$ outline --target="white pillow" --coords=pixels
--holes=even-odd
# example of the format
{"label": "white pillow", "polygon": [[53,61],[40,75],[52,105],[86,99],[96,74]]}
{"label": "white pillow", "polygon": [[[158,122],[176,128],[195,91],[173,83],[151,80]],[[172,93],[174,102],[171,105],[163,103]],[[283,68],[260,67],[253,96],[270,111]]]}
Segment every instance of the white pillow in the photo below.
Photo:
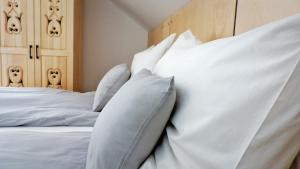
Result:
{"label": "white pillow", "polygon": [[[175,55],[179,55],[184,57],[184,53],[191,49],[196,47],[203,43],[202,42],[196,38],[190,30],[187,30],[187,31],[181,34],[162,58],[162,59],[166,57],[167,58],[171,58]],[[157,66],[156,64],[155,67]],[[173,60],[172,58],[171,60]]]}
{"label": "white pillow", "polygon": [[158,63],[154,72],[161,76],[174,76],[178,95],[176,109],[169,125],[166,130],[166,135],[154,153],[144,164],[140,169],[189,169],[193,168],[214,169],[283,169],[288,168],[300,149],[300,92],[299,88],[300,84],[300,14],[275,23],[265,26],[239,36],[216,41],[200,45],[186,52],[163,57]]}
{"label": "white pillow", "polygon": [[203,43],[202,42],[196,38],[190,30],[187,30],[187,31],[181,34],[177,39],[166,53],[164,56],[169,55],[171,55],[178,54],[176,55],[180,54],[176,52],[185,52],[190,49],[194,48],[194,47],[199,45]]}
{"label": "white pillow", "polygon": [[169,48],[175,40],[176,34],[172,34],[164,40],[157,45],[149,48],[144,51],[139,53],[135,55],[133,59],[131,68],[131,72],[133,75],[137,73],[143,69],[147,69],[151,71],[153,71],[153,68]]}

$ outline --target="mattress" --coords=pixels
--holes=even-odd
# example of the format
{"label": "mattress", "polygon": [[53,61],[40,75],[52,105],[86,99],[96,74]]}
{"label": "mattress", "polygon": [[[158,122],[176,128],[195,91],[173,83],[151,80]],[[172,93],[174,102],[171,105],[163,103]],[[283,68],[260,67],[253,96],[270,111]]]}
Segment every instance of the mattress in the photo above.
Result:
{"label": "mattress", "polygon": [[0,128],[0,169],[85,169],[86,158],[90,136],[93,127],[12,127],[10,128]]}

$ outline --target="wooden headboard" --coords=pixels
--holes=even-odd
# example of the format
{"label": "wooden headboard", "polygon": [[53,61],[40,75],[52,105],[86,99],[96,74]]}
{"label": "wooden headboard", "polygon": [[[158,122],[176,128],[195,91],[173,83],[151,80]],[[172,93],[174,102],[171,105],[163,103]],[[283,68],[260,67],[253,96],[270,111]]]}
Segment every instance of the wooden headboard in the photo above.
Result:
{"label": "wooden headboard", "polygon": [[156,44],[172,33],[180,34],[190,28],[192,31],[200,40],[205,42],[221,38],[233,36],[245,32],[254,28],[265,24],[300,12],[300,0],[191,0],[188,4],[171,16],[158,26],[149,32],[149,45]]}

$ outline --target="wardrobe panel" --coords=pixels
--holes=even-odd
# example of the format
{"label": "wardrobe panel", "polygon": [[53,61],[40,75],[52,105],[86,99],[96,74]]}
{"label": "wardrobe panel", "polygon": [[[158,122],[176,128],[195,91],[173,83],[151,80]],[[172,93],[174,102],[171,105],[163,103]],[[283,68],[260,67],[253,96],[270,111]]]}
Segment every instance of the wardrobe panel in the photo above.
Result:
{"label": "wardrobe panel", "polygon": [[2,86],[7,87],[28,87],[28,74],[29,72],[27,71],[28,67],[27,61],[27,57],[23,55],[15,55],[5,54],[1,56],[1,61],[2,65],[1,70],[2,68]]}
{"label": "wardrobe panel", "polygon": [[[34,66],[33,49],[31,48],[34,43],[34,23],[33,19],[34,11],[33,13],[34,4],[33,0],[0,0],[0,49],[1,67],[0,71],[1,77],[1,81],[0,86],[9,86],[11,80],[20,81],[13,86],[22,87],[20,86],[33,87],[34,85]],[[9,75],[9,69],[12,71]],[[13,75],[13,77],[8,77]]]}
{"label": "wardrobe panel", "polygon": [[29,8],[30,8],[27,3],[29,1],[25,0],[2,0],[0,1],[1,5],[0,4],[1,12],[1,47],[27,47],[28,45],[28,39],[27,41],[28,36],[30,36],[28,33],[28,28],[27,26],[30,15],[28,13]]}
{"label": "wardrobe panel", "polygon": [[[81,63],[81,48],[82,26],[81,22],[82,14],[81,10],[82,6],[82,0],[0,0],[0,86],[5,86],[9,85],[9,67],[13,73],[22,73],[22,80],[16,79],[21,83],[17,86],[32,87],[47,87],[60,88],[71,90],[79,90],[80,85]],[[51,85],[50,80],[55,80],[53,76],[60,77],[59,84]],[[52,79],[50,79],[49,72],[53,74]]]}
{"label": "wardrobe panel", "polygon": [[75,11],[74,10],[74,0],[35,0],[35,45],[35,53],[36,57],[35,62],[35,85],[45,87],[52,87],[57,88],[57,86],[49,85],[49,78],[48,74],[50,69],[57,70],[55,69],[60,69],[59,73],[62,78],[59,87],[66,89],[73,90],[73,75],[74,65],[73,61],[74,39],[74,25],[73,23]]}
{"label": "wardrobe panel", "polygon": [[40,18],[36,19],[40,21],[40,43],[41,49],[48,49],[65,50],[66,48],[66,41],[67,33],[68,29],[72,28],[72,25],[68,25],[71,27],[67,27],[67,21],[68,17],[67,12],[67,0],[42,0],[44,1],[40,1],[40,12],[38,13]]}
{"label": "wardrobe panel", "polygon": [[42,80],[42,87],[46,87],[60,89],[66,89],[67,87],[67,57],[63,56],[54,56],[56,57],[50,56],[43,56],[42,63],[42,73],[43,71]]}

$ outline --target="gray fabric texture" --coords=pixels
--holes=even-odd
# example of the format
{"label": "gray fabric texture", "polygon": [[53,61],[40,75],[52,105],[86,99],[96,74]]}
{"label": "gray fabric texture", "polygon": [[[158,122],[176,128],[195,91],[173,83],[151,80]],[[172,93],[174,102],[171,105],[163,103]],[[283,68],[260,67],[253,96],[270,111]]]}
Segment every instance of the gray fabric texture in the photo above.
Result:
{"label": "gray fabric texture", "polygon": [[125,64],[121,64],[114,67],[109,71],[108,71],[100,82],[97,88],[95,95],[93,106],[93,111],[100,112],[117,91],[124,85],[129,78],[130,76],[130,71],[127,65]]}
{"label": "gray fabric texture", "polygon": [[92,130],[84,130],[68,127],[62,128],[64,127],[42,127],[34,129],[30,129],[30,127],[15,127],[19,129],[9,128],[0,128],[0,169],[84,169],[86,160],[87,152],[91,131]]}
{"label": "gray fabric texture", "polygon": [[134,76],[122,87],[105,107],[97,119],[91,139],[88,154],[86,169],[137,169],[152,151],[162,133],[167,122],[171,114],[176,98],[176,92],[174,86],[174,78],[162,78],[152,74],[147,70],[143,70]]}
{"label": "gray fabric texture", "polygon": [[86,93],[79,93],[62,90],[51,89],[33,88],[0,88],[0,127],[30,126],[38,126],[42,127],[53,126],[94,126],[96,120],[100,112],[93,112],[92,107],[94,96],[94,92]]}

